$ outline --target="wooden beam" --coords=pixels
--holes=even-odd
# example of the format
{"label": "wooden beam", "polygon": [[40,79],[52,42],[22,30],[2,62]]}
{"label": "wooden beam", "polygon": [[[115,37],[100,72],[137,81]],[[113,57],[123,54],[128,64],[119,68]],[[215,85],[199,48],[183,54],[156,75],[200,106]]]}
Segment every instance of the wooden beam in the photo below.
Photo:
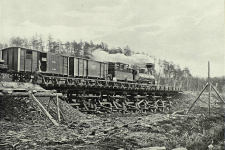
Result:
{"label": "wooden beam", "polygon": [[[14,91],[7,93],[0,92],[0,97],[6,95],[6,96],[19,97],[29,97],[29,92],[12,92]],[[36,97],[54,97],[58,94],[54,93],[42,92],[39,92],[32,94]],[[59,94],[57,95],[62,97],[62,94]]]}
{"label": "wooden beam", "polygon": [[204,91],[208,86],[210,84],[207,83],[201,92],[191,106],[188,110],[187,113],[188,114],[191,109],[197,101]]}
{"label": "wooden beam", "polygon": [[35,101],[44,113],[50,120],[55,126],[59,126],[59,125],[56,121],[49,113],[39,101],[34,95],[35,94],[30,93],[30,97]]}
{"label": "wooden beam", "polygon": [[211,95],[211,89],[210,76],[210,63],[208,60],[208,85],[209,89],[208,87],[209,92],[208,90],[209,98],[209,115],[210,117],[211,105],[211,99],[210,101]]}
{"label": "wooden beam", "polygon": [[58,94],[56,94],[57,106],[58,119],[59,123],[61,120],[60,114],[59,103]]}
{"label": "wooden beam", "polygon": [[[60,116],[60,118],[64,118],[63,112],[61,110],[59,106]],[[53,102],[56,106],[57,108],[57,104],[53,99]],[[59,98],[59,97],[58,96],[58,98]]]}
{"label": "wooden beam", "polygon": [[211,83],[211,87],[213,88],[217,95],[224,104],[225,104],[225,102],[221,96],[220,96],[218,92]]}

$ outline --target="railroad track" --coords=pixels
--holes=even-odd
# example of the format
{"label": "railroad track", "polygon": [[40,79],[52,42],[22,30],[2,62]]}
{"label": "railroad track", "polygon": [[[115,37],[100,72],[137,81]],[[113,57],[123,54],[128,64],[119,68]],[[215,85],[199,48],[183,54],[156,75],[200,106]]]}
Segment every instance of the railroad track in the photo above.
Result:
{"label": "railroad track", "polygon": [[53,79],[47,76],[43,76],[40,85],[44,88],[48,90],[56,90],[64,95],[64,99],[73,107],[77,109],[82,112],[93,113],[106,113],[119,112],[123,113],[136,112],[142,112],[140,113],[163,111],[171,107],[171,100],[173,96],[181,92],[181,89],[171,87],[151,85],[152,84],[145,84],[122,82],[118,82],[102,80],[90,79],[78,78],[74,78],[58,77],[57,79]]}

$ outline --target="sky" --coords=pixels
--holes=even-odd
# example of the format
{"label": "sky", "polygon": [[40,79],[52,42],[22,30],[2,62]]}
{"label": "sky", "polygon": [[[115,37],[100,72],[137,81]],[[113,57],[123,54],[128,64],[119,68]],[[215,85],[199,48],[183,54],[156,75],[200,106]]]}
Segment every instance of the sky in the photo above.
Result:
{"label": "sky", "polygon": [[25,38],[30,38],[36,34],[41,35],[45,40],[50,33],[54,39],[58,39],[64,42],[76,40],[92,41],[96,44],[102,42],[106,43],[111,47],[124,47],[128,45],[134,51],[147,53],[159,59],[163,59],[174,62],[182,67],[189,67],[192,76],[207,77],[208,61],[210,61],[211,75],[212,77],[225,75],[224,22],[224,0],[17,0],[0,0],[0,43],[7,43],[11,37],[19,36]]}

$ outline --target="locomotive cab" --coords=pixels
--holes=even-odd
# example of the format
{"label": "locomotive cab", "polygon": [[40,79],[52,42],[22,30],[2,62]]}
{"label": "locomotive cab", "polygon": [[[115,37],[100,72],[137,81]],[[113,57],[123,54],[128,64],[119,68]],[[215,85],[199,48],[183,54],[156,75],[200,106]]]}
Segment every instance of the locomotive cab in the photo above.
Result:
{"label": "locomotive cab", "polygon": [[126,64],[119,62],[108,62],[108,74],[112,77],[110,78],[114,80],[112,81],[125,81],[132,82],[133,80],[132,70],[130,68],[128,64]]}

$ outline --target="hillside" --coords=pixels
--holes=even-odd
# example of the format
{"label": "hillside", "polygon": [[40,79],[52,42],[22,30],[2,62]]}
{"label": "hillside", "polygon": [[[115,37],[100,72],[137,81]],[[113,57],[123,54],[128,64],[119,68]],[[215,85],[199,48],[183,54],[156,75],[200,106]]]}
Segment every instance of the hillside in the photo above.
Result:
{"label": "hillside", "polygon": [[[212,144],[215,149],[223,149],[224,131],[224,105],[215,98],[211,99],[212,105],[211,116],[208,116],[207,94],[204,94],[191,111],[189,115],[184,114],[196,98],[197,94],[192,92],[187,92],[175,96],[172,101],[173,102],[172,109],[163,113],[162,112],[142,114],[124,114],[119,113],[90,115],[81,113],[69,105],[64,101],[60,100],[60,108],[63,114],[63,117],[59,127],[54,126],[38,108],[32,100],[28,98],[15,98],[9,97],[1,98],[0,137],[0,149],[7,149],[11,148],[22,149],[95,149],[142,149],[152,147],[158,147],[162,149],[172,149],[178,147],[184,147],[188,149],[195,149],[197,147],[201,149],[207,149],[208,145]],[[21,83],[7,83],[1,82],[1,88],[21,87]],[[57,118],[57,111],[56,107],[52,102],[49,112],[55,118]],[[46,108],[48,103],[48,98],[38,98]],[[23,87],[31,87],[34,85],[24,83]]]}

